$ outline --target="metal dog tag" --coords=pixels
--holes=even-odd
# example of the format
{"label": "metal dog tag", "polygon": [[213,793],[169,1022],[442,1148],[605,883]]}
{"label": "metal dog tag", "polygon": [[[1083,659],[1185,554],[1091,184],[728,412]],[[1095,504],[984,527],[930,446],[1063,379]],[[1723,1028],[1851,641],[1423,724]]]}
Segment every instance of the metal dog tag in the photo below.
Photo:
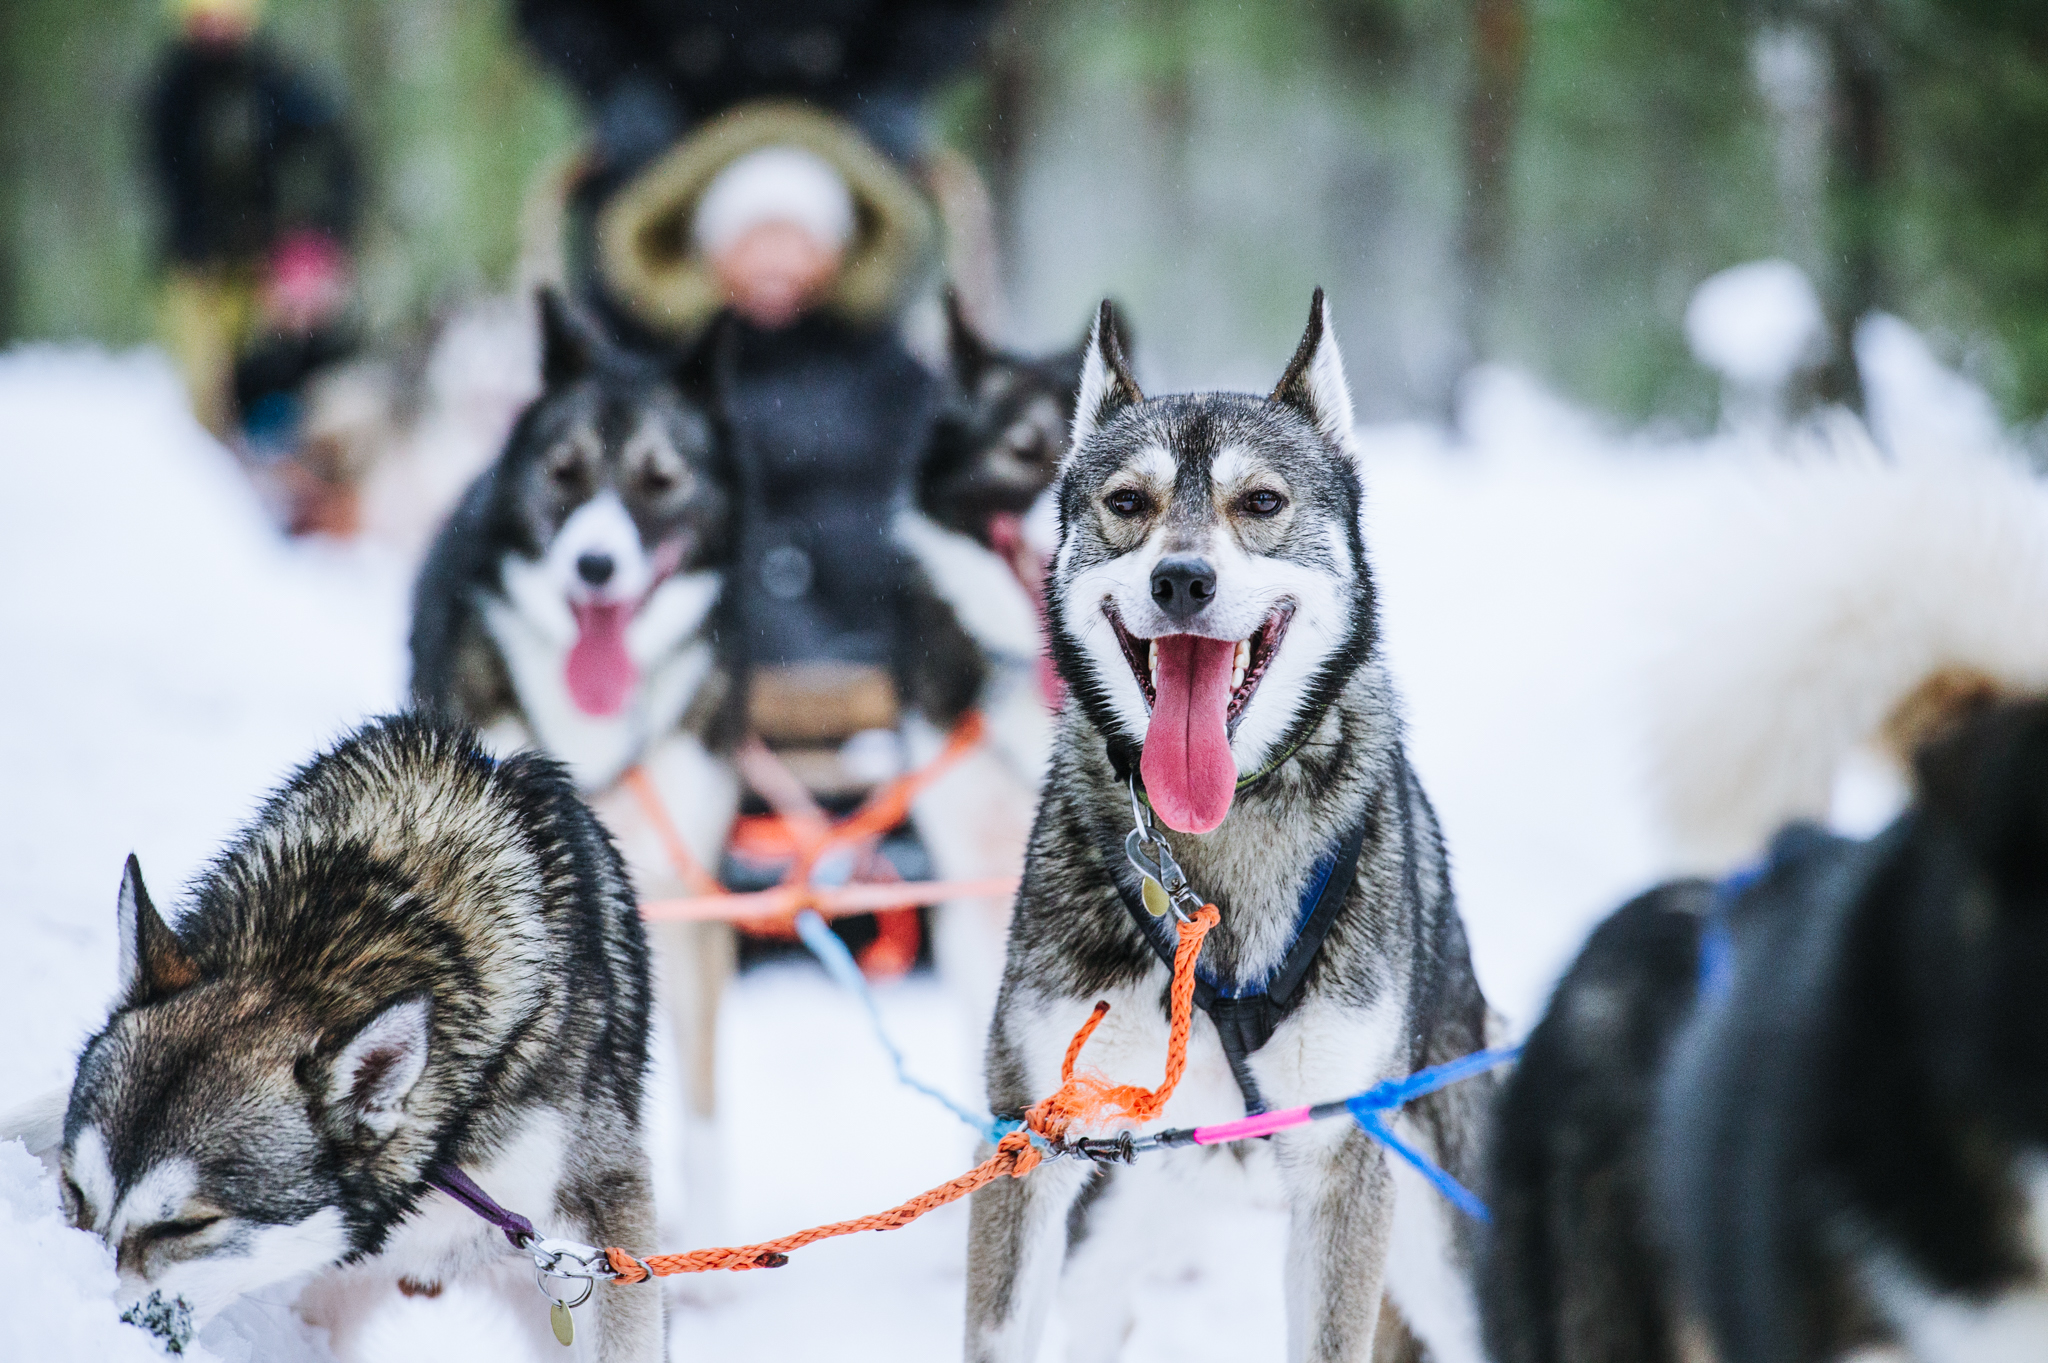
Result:
{"label": "metal dog tag", "polygon": [[560,1344],[566,1347],[573,1345],[574,1333],[573,1319],[570,1308],[558,1300],[551,1304],[550,1316],[553,1333]]}
{"label": "metal dog tag", "polygon": [[1150,875],[1143,875],[1141,879],[1141,899],[1148,913],[1155,918],[1163,918],[1170,912],[1171,901],[1163,885]]}

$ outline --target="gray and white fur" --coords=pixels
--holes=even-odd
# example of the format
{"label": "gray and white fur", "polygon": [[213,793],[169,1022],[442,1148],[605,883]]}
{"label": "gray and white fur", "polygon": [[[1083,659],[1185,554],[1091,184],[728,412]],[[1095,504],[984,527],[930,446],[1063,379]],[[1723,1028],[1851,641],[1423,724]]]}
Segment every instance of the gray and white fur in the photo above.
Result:
{"label": "gray and white fur", "polygon": [[[245,1292],[310,1277],[376,1273],[422,1289],[495,1268],[510,1251],[502,1232],[425,1184],[432,1165],[453,1164],[548,1235],[646,1253],[653,1235],[649,1171],[640,1133],[649,1001],[647,947],[619,856],[558,765],[534,754],[494,762],[466,734],[407,717],[374,722],[294,775],[197,881],[175,929],[156,912],[133,857],[120,885],[121,986],[112,1016],[81,1054],[62,1129],[62,1201],[72,1223],[103,1236],[115,1253],[124,1301],[184,1297],[200,1324]],[[604,1363],[650,1363],[661,1356],[661,1316],[653,1291],[602,1285],[578,1319]],[[547,1319],[546,1301],[526,1295],[535,1325]]]}
{"label": "gray and white fur", "polygon": [[[1206,394],[1144,399],[1125,364],[1106,303],[1086,359],[1071,449],[1058,478],[1060,540],[1048,599],[1054,650],[1069,688],[1017,906],[987,1062],[992,1110],[1013,1116],[1056,1089],[1065,1045],[1099,999],[1113,1005],[1081,1060],[1122,1082],[1156,1084],[1167,1051],[1167,970],[1130,921],[1118,890],[1136,882],[1119,849],[1133,819],[1126,777],[1141,765],[1153,694],[1146,670],[1151,639],[1180,632],[1246,643],[1251,658],[1231,691],[1230,752],[1240,773],[1270,772],[1241,788],[1213,832],[1167,835],[1196,892],[1222,910],[1202,960],[1224,982],[1263,978],[1284,953],[1310,868],[1363,818],[1367,826],[1355,884],[1293,1007],[1248,1065],[1271,1108],[1335,1099],[1483,1047],[1486,1022],[1432,809],[1403,751],[1397,701],[1376,649],[1373,587],[1360,531],[1361,475],[1341,362],[1319,290],[1300,346],[1272,395]],[[1108,1239],[1149,1196],[1188,1196],[1192,1166],[1276,1170],[1291,1214],[1285,1268],[1290,1360],[1371,1359],[1384,1298],[1440,1363],[1478,1359],[1476,1312],[1467,1283],[1470,1233],[1452,1209],[1351,1123],[1303,1126],[1250,1148],[1162,1154],[1110,1173],[1070,1160],[982,1189],[972,1205],[966,1355],[977,1363],[1033,1359],[1066,1264],[1098,1350],[1111,1356],[1132,1324],[1121,1290],[1132,1250]],[[1406,1110],[1399,1129],[1462,1180],[1478,1168],[1477,1132],[1488,1083],[1451,1088]],[[1213,1024],[1197,1013],[1184,1080],[1159,1121],[1172,1127],[1236,1118],[1245,1109]]]}

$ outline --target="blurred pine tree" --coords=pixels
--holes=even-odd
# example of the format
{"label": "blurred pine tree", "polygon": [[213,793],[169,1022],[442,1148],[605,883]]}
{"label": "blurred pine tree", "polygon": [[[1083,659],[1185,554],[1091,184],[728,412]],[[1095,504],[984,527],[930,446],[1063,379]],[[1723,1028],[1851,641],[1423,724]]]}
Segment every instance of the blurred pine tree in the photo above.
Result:
{"label": "blurred pine tree", "polygon": [[[2048,412],[2048,4],[2033,0],[1274,0],[1017,0],[1002,20],[988,72],[941,101],[941,125],[980,160],[996,195],[1020,340],[1063,343],[1105,291],[1132,305],[1144,354],[1164,381],[1254,381],[1249,356],[1286,350],[1309,284],[1329,284],[1368,413],[1442,412],[1457,375],[1474,358],[1522,362],[1576,397],[1627,415],[1710,420],[1715,386],[1686,354],[1679,324],[1690,291],[1710,273],[1750,258],[1785,255],[1815,275],[1843,327],[1871,305],[1901,313],[1992,388],[2015,420]],[[268,30],[347,101],[369,168],[362,269],[370,321],[387,338],[416,332],[450,299],[511,284],[527,191],[580,137],[576,109],[514,42],[507,0],[271,0]],[[0,337],[85,337],[126,344],[151,335],[154,216],[140,172],[139,98],[171,21],[163,0],[0,0]]]}

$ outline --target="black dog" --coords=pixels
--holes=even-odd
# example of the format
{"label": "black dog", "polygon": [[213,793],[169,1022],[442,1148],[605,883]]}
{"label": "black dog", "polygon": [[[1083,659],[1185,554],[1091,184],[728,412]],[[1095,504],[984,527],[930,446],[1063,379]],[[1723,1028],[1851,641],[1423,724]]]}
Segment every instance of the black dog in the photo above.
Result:
{"label": "black dog", "polygon": [[1502,1096],[1490,1167],[1496,1221],[1483,1278],[1488,1347],[1498,1363],[1720,1359],[1730,1363],[1817,1363],[1867,1347],[1899,1348],[1919,1360],[2048,1358],[2048,971],[2048,703],[2000,706],[1922,752],[1919,803],[1868,844],[1798,829],[1781,836],[1761,877],[1736,894],[1695,881],[1665,886],[1629,904],[1600,928],[1562,983]]}

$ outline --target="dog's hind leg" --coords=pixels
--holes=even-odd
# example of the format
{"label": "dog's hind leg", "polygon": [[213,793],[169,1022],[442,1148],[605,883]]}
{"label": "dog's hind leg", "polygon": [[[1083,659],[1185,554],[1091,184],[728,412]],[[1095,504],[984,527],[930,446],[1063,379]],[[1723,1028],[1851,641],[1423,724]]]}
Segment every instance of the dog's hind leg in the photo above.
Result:
{"label": "dog's hind leg", "polygon": [[[1389,1160],[1396,1198],[1393,1206],[1392,1249],[1385,1288],[1410,1330],[1425,1344],[1430,1363],[1486,1363],[1471,1269],[1459,1240],[1463,1215],[1404,1161]],[[1404,1122],[1402,1135],[1419,1145],[1421,1133]]]}
{"label": "dog's hind leg", "polygon": [[[723,993],[736,968],[737,938],[730,924],[655,920],[646,925],[655,963],[657,993],[670,1021],[683,1099],[682,1231],[691,1243],[712,1243],[724,1238],[724,1170],[717,1123],[716,1024]],[[711,755],[695,737],[680,733],[656,746],[643,761],[678,836],[701,867],[717,868],[738,806],[738,782],[730,767]],[[627,790],[617,787],[592,801],[627,857],[641,902],[684,896],[691,892],[668,858],[662,836]]]}
{"label": "dog's hind leg", "polygon": [[969,1363],[1031,1363],[1037,1357],[1047,1315],[1057,1291],[1066,1251],[1069,1213],[1094,1170],[1076,1161],[1043,1165],[1021,1179],[1001,1178],[973,1195],[970,1219],[965,1357]]}
{"label": "dog's hind leg", "polygon": [[1352,1125],[1302,1128],[1278,1138],[1281,1174],[1291,1204],[1286,1273],[1289,1363],[1370,1363],[1382,1307],[1382,1292],[1393,1228],[1394,1182],[1378,1144]]}

